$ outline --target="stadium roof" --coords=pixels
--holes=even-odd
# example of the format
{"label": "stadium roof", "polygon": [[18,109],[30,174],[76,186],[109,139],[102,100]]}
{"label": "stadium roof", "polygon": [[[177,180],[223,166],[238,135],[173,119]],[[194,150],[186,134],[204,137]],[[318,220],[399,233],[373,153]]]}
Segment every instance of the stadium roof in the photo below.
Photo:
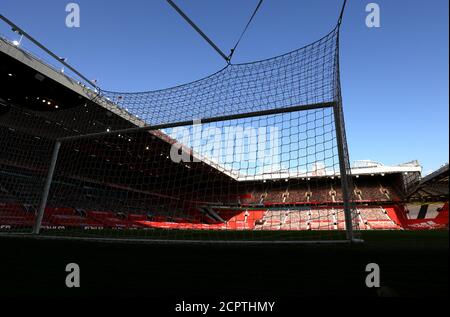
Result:
{"label": "stadium roof", "polygon": [[375,174],[383,174],[419,172],[419,173],[423,170],[418,161],[413,161],[396,165],[385,165],[381,163],[368,160],[364,160],[360,161],[355,161],[352,166],[351,171],[352,169],[352,174],[356,175]]}
{"label": "stadium roof", "polygon": [[449,165],[448,163],[443,166],[437,170],[430,174],[422,178],[418,184],[414,187],[413,187],[408,196],[411,200],[439,200],[444,198],[448,200],[449,196]]}
{"label": "stadium roof", "polygon": [[[53,66],[39,58],[34,54],[15,45],[7,39],[0,38],[0,74],[4,81],[4,85],[0,97],[0,121],[5,122],[4,126],[9,127],[5,133],[12,133],[17,135],[21,133],[30,134],[38,139],[46,138],[52,140],[65,137],[110,131],[111,137],[116,136],[116,145],[122,147],[126,151],[123,141],[114,131],[146,126],[145,121],[118,106],[109,100],[98,95],[94,89],[90,89],[87,85],[70,77],[60,68]],[[142,131],[136,138],[146,138],[146,144],[153,149],[159,149],[165,153],[175,141],[160,130],[154,131]],[[205,164],[225,175],[231,176],[230,172],[206,158],[189,151],[194,156],[204,163],[194,169],[200,173],[206,169]],[[4,161],[9,166],[12,161]],[[180,169],[185,169],[183,164]]]}
{"label": "stadium roof", "polygon": [[[86,101],[95,99],[95,102],[100,106],[108,110],[131,123],[135,126],[144,126],[145,122],[117,106],[113,103],[103,98],[99,98],[96,90],[90,88],[85,84],[72,78],[65,74],[63,67],[58,68],[45,61],[44,61],[31,52],[17,46],[7,39],[3,38],[0,38],[0,52],[13,59],[36,72],[34,78],[41,81],[46,77],[71,90],[77,94],[85,98]],[[11,76],[15,76],[12,72]],[[27,94],[25,90],[23,94]]]}

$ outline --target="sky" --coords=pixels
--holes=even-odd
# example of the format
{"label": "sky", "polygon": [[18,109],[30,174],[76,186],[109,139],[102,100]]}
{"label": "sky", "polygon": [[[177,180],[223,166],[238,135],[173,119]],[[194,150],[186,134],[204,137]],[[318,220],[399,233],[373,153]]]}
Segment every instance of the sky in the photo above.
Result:
{"label": "sky", "polygon": [[[425,175],[449,161],[449,15],[448,0],[382,0],[376,1],[348,0],[341,31],[340,58],[341,80],[347,135],[351,161],[369,159],[389,165],[419,159]],[[170,87],[202,78],[224,67],[226,62],[163,0],[130,0],[126,2],[117,0],[75,1],[80,7],[80,28],[68,28],[65,23],[67,13],[65,9],[70,0],[0,0],[0,13],[14,22],[89,78],[96,79],[102,89],[124,91],[144,91]],[[341,0],[265,0],[234,55],[233,63],[247,62],[276,56],[308,44],[328,33],[335,25],[342,4]],[[174,0],[184,11],[226,54],[234,45],[259,0]],[[376,2],[380,8],[380,28],[366,27],[366,4]],[[2,23],[0,33],[10,38],[19,37]]]}

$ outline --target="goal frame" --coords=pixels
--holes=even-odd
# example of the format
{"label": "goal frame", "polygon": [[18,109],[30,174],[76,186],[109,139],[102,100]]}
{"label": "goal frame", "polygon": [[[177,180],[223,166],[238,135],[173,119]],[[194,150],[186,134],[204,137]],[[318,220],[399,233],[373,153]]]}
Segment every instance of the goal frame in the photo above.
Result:
{"label": "goal frame", "polygon": [[[55,140],[51,160],[47,174],[32,232],[33,236],[41,236],[41,226],[56,166],[61,145],[65,142],[100,137],[115,134],[145,131],[153,131],[201,123],[211,123],[239,119],[293,112],[327,108],[332,108],[335,126],[341,186],[343,202],[343,208],[345,219],[345,227],[346,239],[336,240],[291,240],[287,241],[281,240],[266,241],[246,240],[235,241],[225,240],[213,240],[209,241],[201,240],[175,240],[167,239],[163,240],[118,238],[110,237],[101,238],[79,237],[84,240],[111,241],[128,241],[156,243],[158,242],[183,243],[228,243],[237,244],[241,243],[260,244],[318,244],[341,243],[358,243],[363,241],[355,236],[353,228],[351,205],[350,188],[348,180],[351,175],[348,165],[348,155],[346,148],[345,129],[342,110],[342,104],[339,97],[338,101],[297,106],[231,115],[188,121],[156,125],[93,133],[59,138]],[[66,237],[71,239],[76,237]]]}

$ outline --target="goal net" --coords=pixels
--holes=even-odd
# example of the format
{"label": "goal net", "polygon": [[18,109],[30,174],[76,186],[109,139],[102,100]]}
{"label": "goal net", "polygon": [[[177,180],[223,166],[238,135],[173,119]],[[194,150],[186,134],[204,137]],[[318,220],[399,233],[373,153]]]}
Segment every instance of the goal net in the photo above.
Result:
{"label": "goal net", "polygon": [[163,90],[134,93],[102,91],[87,91],[92,100],[81,100],[68,107],[44,111],[13,106],[1,117],[0,146],[6,150],[2,154],[0,226],[2,231],[31,231],[42,234],[102,238],[137,238],[166,241],[180,240],[197,241],[348,241],[357,237],[358,219],[353,203],[353,193],[346,142],[339,79],[339,26],[316,42],[281,56],[251,63],[229,65],[209,77],[187,84]]}

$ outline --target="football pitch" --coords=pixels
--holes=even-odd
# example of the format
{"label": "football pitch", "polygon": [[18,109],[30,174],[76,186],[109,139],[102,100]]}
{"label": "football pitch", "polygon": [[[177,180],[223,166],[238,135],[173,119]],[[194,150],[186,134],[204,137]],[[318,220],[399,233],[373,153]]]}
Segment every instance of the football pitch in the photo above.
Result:
{"label": "football pitch", "polygon": [[[116,295],[155,297],[173,301],[192,298],[233,298],[286,299],[307,296],[448,296],[449,240],[448,231],[369,231],[361,233],[365,244],[343,245],[285,245],[147,244],[131,242],[105,242],[19,238],[0,236],[2,251],[0,296],[45,295],[68,296],[89,295]],[[380,268],[381,288],[368,288],[365,283],[367,274],[365,270],[368,263],[377,263]],[[65,268],[68,263],[77,263],[80,268],[80,288],[66,288],[65,281],[67,274]]]}

